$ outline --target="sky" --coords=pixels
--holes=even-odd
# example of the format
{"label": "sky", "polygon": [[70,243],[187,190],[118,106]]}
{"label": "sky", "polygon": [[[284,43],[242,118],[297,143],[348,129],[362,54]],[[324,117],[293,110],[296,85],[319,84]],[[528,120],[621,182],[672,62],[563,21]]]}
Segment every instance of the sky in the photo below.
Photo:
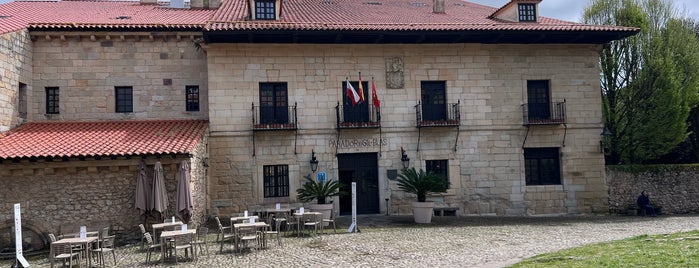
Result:
{"label": "sky", "polygon": [[[579,22],[581,18],[584,9],[588,4],[590,0],[543,0],[540,5],[540,16],[555,18],[568,21]],[[678,11],[686,10],[687,17],[691,18],[695,20],[699,20],[699,0],[675,0],[673,1]],[[510,0],[466,0],[469,1],[495,7],[501,7]],[[1,3],[11,2],[11,0],[0,0]]]}

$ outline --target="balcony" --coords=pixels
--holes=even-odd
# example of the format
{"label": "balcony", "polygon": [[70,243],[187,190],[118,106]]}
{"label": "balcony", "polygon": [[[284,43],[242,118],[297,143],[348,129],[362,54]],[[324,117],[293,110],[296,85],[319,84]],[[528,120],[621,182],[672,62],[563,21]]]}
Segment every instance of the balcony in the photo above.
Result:
{"label": "balcony", "polygon": [[415,106],[416,110],[417,126],[418,128],[425,127],[452,127],[460,125],[460,101],[456,103],[446,104],[423,104],[419,103]]}
{"label": "balcony", "polygon": [[381,128],[381,121],[380,108],[364,103],[353,106],[344,106],[339,104],[336,106],[337,128],[340,129],[365,128]]}
{"label": "balcony", "polygon": [[566,123],[566,104],[565,100],[561,102],[541,103],[526,103],[522,105],[523,117],[523,123],[525,126],[534,125],[557,125]]}
{"label": "balcony", "polygon": [[297,130],[297,106],[296,102],[293,106],[255,106],[253,102],[252,107],[252,118],[253,130],[257,131],[278,130]]}

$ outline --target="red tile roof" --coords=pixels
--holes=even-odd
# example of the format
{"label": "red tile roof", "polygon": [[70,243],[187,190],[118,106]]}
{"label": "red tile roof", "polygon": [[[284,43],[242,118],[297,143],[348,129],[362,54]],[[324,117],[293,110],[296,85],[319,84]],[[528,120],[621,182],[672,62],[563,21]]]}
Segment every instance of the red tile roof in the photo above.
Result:
{"label": "red tile roof", "polygon": [[149,121],[111,121],[89,122],[39,122],[27,123],[17,128],[0,134],[0,159],[13,159],[50,157],[54,158],[69,157],[120,156],[137,155],[178,154],[191,154],[208,129],[208,122],[203,120],[183,120]]}
{"label": "red tile roof", "polygon": [[178,9],[155,5],[142,5],[137,1],[60,1],[56,2],[18,1],[0,5],[0,33],[10,32],[29,27],[40,29],[117,29],[121,28],[138,29],[159,29],[200,30],[215,10],[189,9]]}
{"label": "red tile roof", "polygon": [[460,0],[445,0],[445,13],[439,14],[433,12],[432,0],[303,0],[283,1],[280,19],[276,21],[249,20],[249,11],[246,0],[229,0],[223,2],[221,7],[216,11],[207,27],[208,30],[249,30],[300,30],[304,31],[315,30],[364,31],[376,30],[381,31],[412,31],[416,30],[429,31],[489,30],[498,31],[507,30],[581,31],[630,31],[634,28],[609,26],[593,26],[543,17],[534,23],[506,22],[489,18],[498,8],[482,5]]}

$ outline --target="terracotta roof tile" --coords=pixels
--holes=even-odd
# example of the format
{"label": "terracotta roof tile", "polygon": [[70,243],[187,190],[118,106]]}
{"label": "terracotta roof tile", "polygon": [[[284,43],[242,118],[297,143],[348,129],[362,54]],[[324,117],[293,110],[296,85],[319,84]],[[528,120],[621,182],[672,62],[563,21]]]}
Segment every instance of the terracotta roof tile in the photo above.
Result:
{"label": "terracotta roof tile", "polygon": [[196,146],[202,139],[208,128],[208,122],[203,120],[178,120],[156,121],[144,120],[142,121],[110,121],[88,122],[38,122],[28,123],[9,131],[0,134],[0,159],[14,159],[51,157],[56,158],[86,156],[84,157],[166,154],[185,154],[192,153]]}
{"label": "terracotta roof tile", "polygon": [[0,33],[10,32],[29,27],[41,29],[93,28],[98,29],[124,28],[135,29],[169,28],[174,29],[195,29],[200,30],[215,10],[191,9],[178,9],[155,5],[142,5],[137,1],[60,1],[56,2],[18,1],[0,5],[0,17],[8,16],[0,19]]}
{"label": "terracotta roof tile", "polygon": [[491,7],[460,0],[445,0],[445,13],[440,14],[433,12],[432,0],[302,0],[284,1],[280,20],[274,21],[248,20],[249,14],[246,0],[230,0],[222,3],[222,5],[215,13],[207,26],[207,30],[220,30],[224,31],[233,30],[330,30],[353,31],[389,30],[402,31],[419,30],[423,31],[488,30],[541,30],[564,31],[630,31],[634,28],[609,26],[594,26],[542,17],[535,23],[523,23],[507,22],[489,18],[498,8]]}

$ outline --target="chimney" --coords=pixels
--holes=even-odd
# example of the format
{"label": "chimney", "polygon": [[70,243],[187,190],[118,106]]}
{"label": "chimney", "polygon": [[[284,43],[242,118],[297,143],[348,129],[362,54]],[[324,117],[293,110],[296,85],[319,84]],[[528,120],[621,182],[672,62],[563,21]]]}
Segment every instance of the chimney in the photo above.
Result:
{"label": "chimney", "polygon": [[157,0],[140,0],[140,4],[155,4],[153,5],[157,4]]}
{"label": "chimney", "polygon": [[190,0],[190,8],[195,9],[208,9],[209,7],[209,0]]}
{"label": "chimney", "polygon": [[436,13],[445,13],[445,0],[434,0],[433,3],[433,12]]}

